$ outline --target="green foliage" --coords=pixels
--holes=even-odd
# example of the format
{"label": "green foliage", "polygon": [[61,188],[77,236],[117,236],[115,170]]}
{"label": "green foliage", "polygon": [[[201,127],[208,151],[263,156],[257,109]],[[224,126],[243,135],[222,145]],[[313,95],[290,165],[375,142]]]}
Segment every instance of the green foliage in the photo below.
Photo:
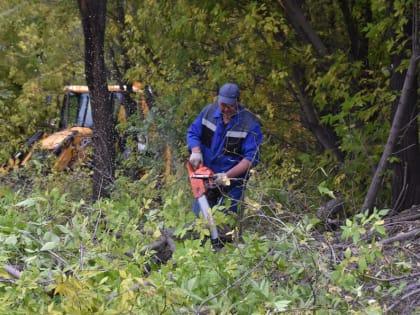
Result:
{"label": "green foliage", "polygon": [[[314,228],[320,222],[310,215],[327,198],[336,198],[338,192],[357,209],[378,159],[389,130],[390,105],[398,95],[388,91],[392,53],[403,51],[407,38],[403,36],[411,1],[356,1],[349,6],[360,44],[368,44],[368,53],[359,59],[354,54],[345,21],[336,1],[306,1],[302,9],[329,52],[322,56],[305,43],[295,31],[278,2],[266,3],[255,1],[146,1],[124,1],[124,26],[115,19],[115,3],[110,4],[107,37],[107,60],[111,81],[123,70],[122,79],[151,85],[154,93],[153,106],[143,120],[133,118],[117,127],[118,133],[126,135],[130,156],[120,156],[116,180],[110,199],[91,204],[91,171],[81,168],[72,173],[51,173],[49,166],[36,159],[24,170],[19,170],[2,179],[0,189],[0,261],[21,271],[20,279],[13,279],[3,268],[0,272],[0,313],[31,314],[191,314],[199,312],[213,314],[275,314],[285,312],[310,312],[319,314],[382,313],[383,296],[400,294],[404,285],[380,284],[373,293],[366,289],[367,279],[385,271],[404,274],[413,268],[402,253],[387,263],[376,239],[384,236],[383,211],[358,215],[341,227],[342,239],[348,246],[343,250],[331,250],[334,236],[326,233],[321,240]],[[46,95],[56,96],[66,82],[84,84],[82,33],[76,2],[62,1],[0,1],[0,83],[0,156],[4,161],[29,135],[58,115],[55,103],[45,104]],[[244,216],[230,218],[213,209],[215,221],[219,224],[241,221],[244,228],[243,238],[215,253],[207,240],[209,231],[204,220],[196,219],[191,210],[191,196],[183,162],[186,158],[185,131],[202,106],[215,100],[217,88],[226,81],[236,81],[242,88],[241,102],[261,118],[265,137],[261,163],[250,178],[244,204]],[[344,154],[344,161],[338,162],[330,151],[321,152],[302,114],[301,92],[319,116],[321,124],[337,136],[337,145]],[[159,259],[162,249],[149,250],[148,245],[159,240],[168,229],[173,230],[176,252],[163,265]],[[150,137],[146,151],[136,151],[138,135]],[[170,172],[164,176],[166,148],[171,148]],[[388,205],[386,186],[379,202]],[[297,90],[296,83],[301,83],[304,90]],[[368,19],[366,8],[372,10]],[[376,271],[378,261],[383,265]]]}
{"label": "green foliage", "polygon": [[[383,149],[383,144],[386,140],[390,117],[390,106],[385,107],[381,104],[392,104],[396,97],[388,90],[389,78],[384,76],[381,72],[365,71],[361,63],[347,62],[345,56],[337,54],[335,63],[330,67],[328,72],[312,82],[316,92],[314,100],[322,111],[329,112],[321,117],[321,122],[326,125],[331,126],[340,139],[340,149],[348,157],[339,170],[335,170],[336,177],[349,179],[338,182],[330,176],[330,184],[338,191],[351,194],[353,198],[362,199],[365,192],[353,187],[364,187],[368,179],[366,175],[374,170],[378,162]],[[366,85],[372,87],[371,89],[361,89],[357,92],[354,87],[357,80]],[[322,167],[326,167],[330,162],[330,158],[320,161]],[[340,110],[334,109],[339,104]],[[384,203],[389,202],[383,199]]]}
{"label": "green foliage", "polygon": [[[83,55],[81,43],[81,28],[76,3],[65,1],[59,1],[52,4],[42,1],[33,1],[29,3],[19,0],[14,1],[1,1],[0,5],[3,16],[0,20],[0,40],[2,44],[0,51],[0,70],[1,94],[7,93],[14,96],[9,97],[1,104],[2,108],[0,116],[1,123],[0,130],[0,137],[2,145],[1,156],[7,156],[17,151],[22,143],[39,129],[44,129],[52,119],[56,119],[59,113],[55,103],[55,98],[62,90],[64,83],[75,80],[77,75],[84,72],[83,65]],[[46,96],[52,96],[51,104],[46,104]]]}
{"label": "green foliage", "polygon": [[[204,105],[213,101],[219,86],[226,81],[236,81],[242,88],[241,102],[258,115],[262,122],[266,139],[264,165],[278,178],[292,166],[282,160],[286,157],[305,174],[323,167],[328,173],[327,186],[339,192],[357,206],[363,198],[369,177],[379,158],[389,130],[390,106],[397,96],[388,91],[390,76],[390,62],[392,54],[403,49],[406,40],[403,36],[403,29],[410,6],[408,1],[396,1],[391,4],[380,0],[348,4],[358,36],[358,44],[368,44],[369,54],[358,59],[350,56],[351,43],[339,4],[326,1],[306,3],[302,8],[312,26],[330,53],[319,56],[311,46],[302,43],[280,5],[251,1],[246,3],[187,1],[161,1],[125,2],[123,23],[119,20],[116,3],[110,3],[107,27],[106,56],[111,80],[122,79],[130,82],[137,81],[151,85],[155,96],[154,106],[144,122],[133,122],[120,126],[119,131],[130,134],[129,146],[134,153],[136,135],[155,134],[147,153],[133,154],[123,162],[127,170],[156,168],[147,164],[150,155],[159,160],[168,142],[176,157],[185,158],[184,139],[187,126]],[[45,97],[60,91],[65,81],[83,83],[82,40],[78,11],[75,3],[60,1],[54,5],[40,1],[24,5],[19,1],[9,1],[1,4],[8,19],[2,19],[0,37],[5,44],[0,52],[2,59],[1,96],[2,116],[1,141],[9,143],[0,150],[3,160],[18,148],[19,144],[46,122],[58,117],[55,104],[45,105]],[[320,122],[337,136],[337,145],[346,157],[342,163],[338,163],[330,151],[320,155],[315,140],[309,133],[301,111],[295,77],[297,70],[310,104],[319,115]],[[311,188],[324,180],[315,175]],[[290,183],[296,187],[300,186],[296,174]],[[381,197],[383,204],[389,204],[385,191]]]}
{"label": "green foliage", "polygon": [[[364,277],[369,276],[377,266],[378,259],[382,259],[381,248],[375,245],[375,238],[364,242],[363,237],[370,233],[380,238],[384,236],[382,217],[386,211],[375,211],[372,215],[360,214],[341,228],[343,239],[353,240],[335,265],[331,265],[328,243],[319,242],[313,237],[317,220],[307,216],[284,221],[290,214],[284,206],[265,214],[260,200],[267,200],[267,195],[248,194],[244,217],[245,229],[241,238],[218,252],[213,251],[206,237],[209,233],[204,221],[196,220],[191,210],[191,195],[183,168],[159,188],[159,177],[149,174],[136,181],[121,176],[116,183],[112,198],[90,205],[82,198],[89,193],[75,195],[70,189],[66,195],[59,187],[37,192],[37,186],[29,196],[3,188],[0,203],[0,263],[10,265],[21,271],[20,279],[12,279],[3,267],[0,273],[0,307],[16,313],[86,314],[109,314],[124,313],[149,314],[160,313],[164,314],[209,312],[214,314],[247,313],[253,314],[286,312],[296,310],[315,310],[321,314],[338,314],[355,312],[364,308],[378,312],[382,309],[377,302],[372,303],[372,294],[363,290]],[[158,240],[166,229],[173,229],[176,251],[163,265],[156,258],[162,255],[161,249],[146,250],[148,245]],[[383,286],[376,289],[375,296],[391,292],[398,294],[403,287]],[[398,263],[405,260],[400,257],[388,267],[405,273],[411,267]],[[216,222],[226,223],[228,219],[213,208]],[[260,179],[250,185],[262,184]]]}
{"label": "green foliage", "polygon": [[[331,275],[333,281],[338,285],[347,291],[359,296],[362,294],[359,280],[363,279],[363,275],[369,275],[371,271],[369,266],[373,265],[379,260],[383,258],[381,245],[376,240],[387,235],[383,226],[383,216],[385,216],[388,210],[377,211],[376,208],[372,214],[367,213],[361,213],[355,216],[352,221],[347,219],[345,225],[341,227],[342,231],[342,239],[352,239],[352,246],[348,246],[344,253],[342,261],[336,266],[336,270]],[[364,240],[369,236],[368,241]]]}

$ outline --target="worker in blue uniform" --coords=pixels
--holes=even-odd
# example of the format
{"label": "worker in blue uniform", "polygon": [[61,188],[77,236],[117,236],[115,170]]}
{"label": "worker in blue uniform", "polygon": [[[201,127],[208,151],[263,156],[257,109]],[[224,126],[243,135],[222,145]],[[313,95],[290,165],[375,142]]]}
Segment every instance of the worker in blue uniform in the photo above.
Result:
{"label": "worker in blue uniform", "polygon": [[[260,124],[256,116],[240,104],[240,89],[235,83],[226,83],[219,90],[216,103],[207,104],[190,126],[187,133],[187,143],[190,154],[189,160],[195,169],[201,164],[211,169],[216,175],[215,184],[224,187],[222,196],[217,201],[209,199],[209,203],[212,208],[215,204],[224,204],[224,199],[228,198],[230,202],[229,211],[238,212],[238,202],[242,200],[250,169],[258,164],[260,155],[259,149],[263,139]],[[196,201],[192,207],[197,216],[199,212],[199,206]],[[229,186],[225,185],[230,182]]]}

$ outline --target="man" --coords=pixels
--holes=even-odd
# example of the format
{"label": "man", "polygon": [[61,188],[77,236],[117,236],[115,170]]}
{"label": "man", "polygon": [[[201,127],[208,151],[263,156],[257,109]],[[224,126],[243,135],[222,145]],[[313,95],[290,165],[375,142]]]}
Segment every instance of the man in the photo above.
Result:
{"label": "man", "polygon": [[[245,187],[245,182],[249,175],[249,170],[259,162],[259,147],[263,138],[259,121],[255,116],[240,104],[240,91],[237,85],[233,83],[226,83],[220,88],[216,103],[209,104],[204,108],[190,126],[187,133],[187,141],[191,164],[196,168],[201,164],[211,169],[216,175],[215,183],[219,186],[224,186],[229,178],[230,185],[223,188],[222,199],[227,197],[231,203],[228,210],[236,213],[238,209],[238,203],[242,198]],[[217,204],[223,204],[223,200],[208,200],[211,207]],[[194,213],[199,214],[199,204],[195,202],[193,207]]]}

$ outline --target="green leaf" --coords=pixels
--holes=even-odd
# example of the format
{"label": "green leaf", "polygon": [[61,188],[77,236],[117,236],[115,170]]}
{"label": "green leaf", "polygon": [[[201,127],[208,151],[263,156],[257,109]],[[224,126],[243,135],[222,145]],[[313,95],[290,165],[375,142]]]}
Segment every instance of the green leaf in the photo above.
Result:
{"label": "green leaf", "polygon": [[278,300],[280,301],[275,301],[273,304],[277,312],[283,312],[287,310],[287,306],[289,305],[291,301],[287,300]]}
{"label": "green leaf", "polygon": [[382,217],[388,214],[389,210],[390,209],[383,209],[379,211],[378,214],[381,218]]}
{"label": "green leaf", "polygon": [[367,268],[367,264],[366,260],[364,256],[361,256],[358,261],[358,267],[359,271],[363,273]]}
{"label": "green leaf", "polygon": [[37,204],[41,201],[46,201],[46,199],[41,197],[32,197],[34,198],[29,198],[20,202],[15,205],[18,207],[31,207]]}
{"label": "green leaf", "polygon": [[358,243],[360,239],[360,235],[359,231],[354,231],[353,236],[353,243],[356,244]]}
{"label": "green leaf", "polygon": [[321,194],[322,195],[326,195],[334,199],[336,198],[333,191],[326,187],[326,183],[325,181],[318,185],[318,190]]}
{"label": "green leaf", "polygon": [[57,242],[48,242],[44,244],[40,250],[42,251],[46,251],[51,250],[55,248],[59,245]]}
{"label": "green leaf", "polygon": [[351,248],[350,250],[350,247],[347,247],[347,249],[345,251],[345,256],[348,260],[351,256],[352,254]]}
{"label": "green leaf", "polygon": [[4,240],[4,244],[11,245],[16,245],[18,240],[16,236],[17,235],[12,234],[10,235]]}

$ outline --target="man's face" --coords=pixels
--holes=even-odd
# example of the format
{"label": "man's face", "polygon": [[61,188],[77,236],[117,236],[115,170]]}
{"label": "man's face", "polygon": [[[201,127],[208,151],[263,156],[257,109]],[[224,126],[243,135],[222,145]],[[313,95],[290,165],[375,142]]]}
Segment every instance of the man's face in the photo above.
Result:
{"label": "man's face", "polygon": [[220,110],[225,118],[229,119],[234,115],[237,113],[237,102],[233,105],[228,105],[224,103],[220,103],[219,106]]}

